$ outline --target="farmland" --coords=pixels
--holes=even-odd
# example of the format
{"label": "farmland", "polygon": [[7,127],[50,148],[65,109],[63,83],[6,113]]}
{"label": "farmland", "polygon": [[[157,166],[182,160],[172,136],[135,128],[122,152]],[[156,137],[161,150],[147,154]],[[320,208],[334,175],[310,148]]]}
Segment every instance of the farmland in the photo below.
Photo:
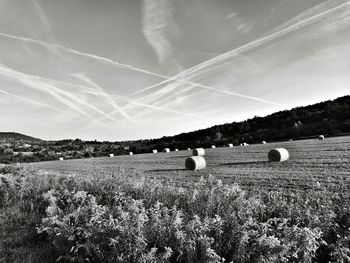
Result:
{"label": "farmland", "polygon": [[[237,183],[242,187],[247,189],[262,188],[270,189],[279,188],[285,188],[303,190],[314,188],[316,183],[331,189],[336,189],[340,182],[344,185],[348,185],[350,181],[348,177],[350,173],[350,136],[342,137],[327,138],[322,141],[315,139],[304,140],[252,145],[242,147],[206,149],[207,169],[193,172],[184,169],[185,159],[193,152],[186,150],[176,152],[152,154],[142,154],[131,156],[121,156],[110,158],[92,158],[80,160],[55,161],[26,164],[27,167],[56,172],[63,174],[76,174],[90,176],[102,173],[109,174],[122,174],[129,178],[141,175],[150,180],[155,179],[167,182],[176,186],[186,187],[189,182],[196,182],[203,176],[212,175],[226,184]],[[279,163],[271,163],[267,161],[268,150],[280,147],[284,147],[290,152],[290,158],[287,162]]]}
{"label": "farmland", "polygon": [[[104,262],[108,263],[117,262],[231,262],[235,263],[250,262],[254,263],[263,262],[350,262],[349,238],[350,234],[349,155],[350,137],[339,137],[322,140],[310,140],[253,145],[242,147],[207,149],[206,158],[208,165],[207,169],[193,172],[184,170],[184,161],[191,151],[184,151],[165,153],[34,163],[21,166],[7,166],[0,169],[0,237],[0,262]],[[271,148],[283,147],[289,150],[290,159],[282,163],[267,163],[267,153]]]}

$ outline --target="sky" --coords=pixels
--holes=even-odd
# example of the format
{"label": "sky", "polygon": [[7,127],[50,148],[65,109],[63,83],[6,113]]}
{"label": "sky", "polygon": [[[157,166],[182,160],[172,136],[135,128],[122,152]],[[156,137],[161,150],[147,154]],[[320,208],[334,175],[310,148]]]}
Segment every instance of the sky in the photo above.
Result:
{"label": "sky", "polygon": [[13,131],[48,140],[74,138],[118,141],[122,140],[155,138],[191,131],[229,122],[240,121],[256,116],[264,116],[278,111],[311,104],[350,94],[350,0],[111,0],[0,0],[0,131]]}

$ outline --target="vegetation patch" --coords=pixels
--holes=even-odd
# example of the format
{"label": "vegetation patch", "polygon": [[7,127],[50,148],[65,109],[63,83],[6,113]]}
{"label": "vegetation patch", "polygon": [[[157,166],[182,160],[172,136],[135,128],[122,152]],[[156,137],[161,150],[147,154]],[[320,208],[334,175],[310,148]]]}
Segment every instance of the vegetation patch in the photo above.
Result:
{"label": "vegetation patch", "polygon": [[244,191],[236,184],[226,185],[211,176],[189,184],[187,188],[176,187],[140,176],[128,177],[123,174],[98,174],[91,176],[76,175],[72,176],[25,170],[21,170],[0,175],[0,224],[1,228],[0,251],[0,262],[254,262],[348,262],[350,258],[349,242],[350,212],[349,196],[339,184],[339,190],[331,195],[323,188],[306,191],[279,190],[271,191],[264,190]]}

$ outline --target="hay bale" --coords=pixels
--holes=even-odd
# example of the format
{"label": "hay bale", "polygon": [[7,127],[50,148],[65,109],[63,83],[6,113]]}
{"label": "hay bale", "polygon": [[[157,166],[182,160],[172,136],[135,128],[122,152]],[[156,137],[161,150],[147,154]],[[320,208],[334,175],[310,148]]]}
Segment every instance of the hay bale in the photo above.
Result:
{"label": "hay bale", "polygon": [[206,161],[204,157],[200,156],[193,156],[188,158],[187,157],[185,164],[186,169],[194,171],[197,170],[205,169],[206,167]]}
{"label": "hay bale", "polygon": [[217,147],[215,145],[211,145],[211,148],[214,149]]}
{"label": "hay bale", "polygon": [[262,141],[262,144],[267,144],[267,142],[266,141]]}
{"label": "hay bale", "polygon": [[270,162],[281,162],[285,161],[289,159],[289,153],[286,149],[282,148],[277,148],[272,150],[271,150],[268,155],[268,158]]}
{"label": "hay bale", "polygon": [[249,144],[245,142],[244,141],[243,146],[248,146]]}
{"label": "hay bale", "polygon": [[61,157],[60,156],[59,161],[63,161],[64,159],[65,158]]}
{"label": "hay bale", "polygon": [[173,151],[177,152],[180,150],[176,149]]}
{"label": "hay bale", "polygon": [[317,138],[320,140],[324,140],[325,139],[324,135],[321,135]]}
{"label": "hay bale", "polygon": [[228,144],[229,149],[230,148],[233,148],[233,144]]}
{"label": "hay bale", "polygon": [[109,154],[109,157],[114,157],[114,154]]}
{"label": "hay bale", "polygon": [[154,150],[151,151],[154,153],[154,154],[158,152],[155,148]]}
{"label": "hay bale", "polygon": [[168,148],[164,148],[163,151],[165,153],[169,153],[170,151],[170,149]]}
{"label": "hay bale", "polygon": [[133,152],[129,152],[129,155],[132,156],[133,154]]}
{"label": "hay bale", "polygon": [[239,146],[243,146],[243,144],[241,142]]}
{"label": "hay bale", "polygon": [[202,148],[195,148],[193,151],[193,156],[204,156],[205,154],[205,150]]}
{"label": "hay bale", "polygon": [[187,150],[191,150],[191,148],[187,148]]}

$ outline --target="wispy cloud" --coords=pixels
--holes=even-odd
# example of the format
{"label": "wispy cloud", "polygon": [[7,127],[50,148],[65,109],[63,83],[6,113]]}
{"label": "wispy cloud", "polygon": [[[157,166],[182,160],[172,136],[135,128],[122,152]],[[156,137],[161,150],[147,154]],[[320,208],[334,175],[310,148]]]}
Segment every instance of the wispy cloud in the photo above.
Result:
{"label": "wispy cloud", "polygon": [[33,100],[11,93],[8,92],[0,89],[0,93],[1,93],[16,99],[26,104],[28,104],[36,106],[41,108],[45,108],[50,109],[57,112],[63,112],[59,109],[54,107],[37,101]]}
{"label": "wispy cloud", "polygon": [[[72,74],[72,75],[81,80],[90,86],[94,87],[98,94],[99,95],[105,99],[107,103],[108,103],[114,108],[113,113],[114,114],[119,113],[121,116],[130,121],[133,121],[131,117],[129,116],[127,112],[122,109],[114,100],[102,87],[98,85],[93,81],[89,78],[88,78],[86,74],[82,73],[75,73],[77,74]],[[107,116],[111,116],[111,114],[107,114]]]}
{"label": "wispy cloud", "polygon": [[60,49],[68,53],[88,58],[97,61],[111,65],[112,65],[133,71],[149,75],[163,79],[169,77],[167,76],[150,71],[143,69],[127,64],[115,61],[108,58],[103,57],[88,53],[80,51],[67,47],[57,44],[39,40],[34,39],[25,37],[17,36],[0,32],[0,36],[20,41],[24,41],[25,42],[30,43],[44,47],[50,50]]}
{"label": "wispy cloud", "polygon": [[41,6],[38,2],[37,0],[32,0],[36,10],[39,16],[40,20],[47,31],[48,32],[51,34],[52,34],[52,30],[51,25],[46,15]]}
{"label": "wispy cloud", "polygon": [[176,34],[177,28],[172,16],[173,9],[171,0],[143,0],[143,32],[146,38],[155,51],[158,57],[159,63],[163,64],[173,56],[173,49],[171,39]]}
{"label": "wispy cloud", "polygon": [[346,6],[349,5],[350,1],[343,2],[331,8],[325,10],[321,10],[318,13],[306,18],[297,21],[275,32],[273,32],[263,37],[246,44],[210,59],[181,72],[173,77],[167,79],[156,84],[147,87],[131,94],[128,96],[134,96],[151,90],[173,81],[177,81],[181,84],[189,84],[196,85],[202,88],[225,94],[230,95],[237,96],[262,102],[278,106],[282,106],[281,104],[262,99],[233,92],[219,89],[187,80],[191,78],[198,72],[203,72],[204,70],[209,73],[212,67],[216,64],[222,63],[227,60],[234,57],[239,56],[243,53],[251,50],[270,42],[287,34],[301,29],[322,19],[333,12],[340,10]]}
{"label": "wispy cloud", "polygon": [[250,23],[241,23],[241,24],[237,26],[236,30],[241,32],[245,34],[249,33],[253,27]]}
{"label": "wispy cloud", "polygon": [[[316,5],[302,12],[298,15],[294,17],[286,22],[278,26],[268,33],[267,35],[281,30],[297,23],[306,19],[314,17],[316,15],[321,14],[322,18],[323,18],[332,12],[333,12],[333,9],[342,11],[343,9],[349,1],[347,0],[327,0]],[[286,1],[282,1],[281,4],[284,2],[288,2]],[[338,8],[339,4],[341,9]],[[322,13],[327,12],[324,14]],[[315,21],[316,22],[320,20]]]}
{"label": "wispy cloud", "polygon": [[326,16],[335,11],[341,10],[341,9],[350,4],[350,0],[340,4],[334,7],[320,12],[305,19],[296,22],[280,30],[267,35],[263,37],[246,44],[222,54],[209,60],[203,62],[179,74],[179,75],[184,77],[184,75],[189,76],[194,73],[200,70],[210,66],[216,63],[219,63],[227,59],[235,56],[238,54],[249,51],[262,45],[270,42],[287,34],[301,29],[302,28],[314,23],[322,19]]}
{"label": "wispy cloud", "polygon": [[[116,96],[114,97],[118,98],[122,100],[125,100],[131,105],[139,106],[150,109],[164,112],[171,113],[183,116],[192,118],[194,117],[199,119],[202,118],[202,117],[196,114],[188,113],[183,112],[167,108],[164,107],[147,104],[137,101],[128,99],[124,97]],[[138,113],[144,113],[142,111]],[[127,105],[126,107],[128,107]]]}
{"label": "wispy cloud", "polygon": [[225,17],[228,19],[231,19],[239,15],[239,12],[233,12],[231,13]]}
{"label": "wispy cloud", "polygon": [[34,43],[46,46],[47,47],[52,47],[52,46],[61,48],[68,52],[75,54],[84,56],[104,62],[109,63],[136,71],[166,79],[166,80],[146,88],[131,95],[135,95],[154,88],[172,81],[176,81],[180,84],[195,85],[195,86],[215,92],[233,96],[236,96],[278,106],[282,106],[281,104],[264,99],[246,95],[205,85],[188,80],[194,73],[214,65],[214,64],[221,63],[227,59],[235,56],[240,53],[248,51],[275,39],[315,22],[332,12],[340,9],[349,3],[348,1],[332,8],[319,13],[301,21],[299,21],[279,31],[275,32],[257,40],[256,40],[218,56],[199,64],[172,77],[137,68],[133,66],[113,61],[109,59],[79,51],[59,45],[31,39],[20,37],[7,35],[7,34],[0,33],[0,35]]}
{"label": "wispy cloud", "polygon": [[219,89],[202,84],[196,83],[185,79],[181,76],[185,74],[191,74],[194,68],[189,69],[182,72],[173,77],[161,74],[156,73],[146,70],[142,69],[126,64],[114,61],[110,59],[87,53],[79,51],[56,44],[50,43],[43,41],[35,40],[28,38],[11,35],[3,33],[0,33],[0,36],[28,42],[40,45],[50,49],[54,48],[58,48],[62,49],[67,52],[97,60],[103,62],[118,66],[135,71],[165,79],[166,80],[159,83],[146,88],[134,94],[137,94],[153,88],[166,83],[173,81],[177,81],[182,84],[193,85],[215,92],[224,94],[232,96],[238,96],[244,98],[253,100],[277,106],[281,106],[281,104],[267,100],[237,93]]}
{"label": "wispy cloud", "polygon": [[59,89],[47,83],[42,81],[39,77],[35,76],[31,76],[11,69],[5,66],[0,65],[0,72],[5,75],[13,78],[20,82],[26,86],[50,95],[55,99],[64,105],[77,112],[89,119],[94,119],[93,115],[90,115],[82,110],[73,102],[66,96],[59,91]]}
{"label": "wispy cloud", "polygon": [[[120,109],[126,111],[137,110],[138,113],[132,117],[145,113],[144,112],[144,111],[139,109],[141,108],[139,107],[149,109],[166,113],[172,113],[180,116],[189,117],[194,117],[199,118],[201,117],[195,114],[183,112],[175,110],[165,107],[148,104],[142,101],[136,100],[131,99],[127,97],[114,94],[109,94],[111,95],[109,96],[115,100],[123,101],[127,104],[125,106],[121,106]],[[100,92],[96,90],[82,90],[82,92],[95,95],[95,96],[104,97],[104,95]],[[112,116],[118,112],[115,108],[114,110],[109,113],[107,113],[107,115]]]}
{"label": "wispy cloud", "polygon": [[92,120],[97,119],[83,108],[89,109],[96,113],[100,114],[108,119],[121,124],[121,121],[109,116],[103,111],[99,109],[95,106],[90,104],[76,96],[71,92],[64,90],[52,85],[53,80],[46,79],[41,77],[24,73],[10,68],[0,64],[0,72],[3,74],[13,78],[25,85],[32,88],[52,96],[55,99],[64,105],[73,110],[79,113],[89,119]]}

